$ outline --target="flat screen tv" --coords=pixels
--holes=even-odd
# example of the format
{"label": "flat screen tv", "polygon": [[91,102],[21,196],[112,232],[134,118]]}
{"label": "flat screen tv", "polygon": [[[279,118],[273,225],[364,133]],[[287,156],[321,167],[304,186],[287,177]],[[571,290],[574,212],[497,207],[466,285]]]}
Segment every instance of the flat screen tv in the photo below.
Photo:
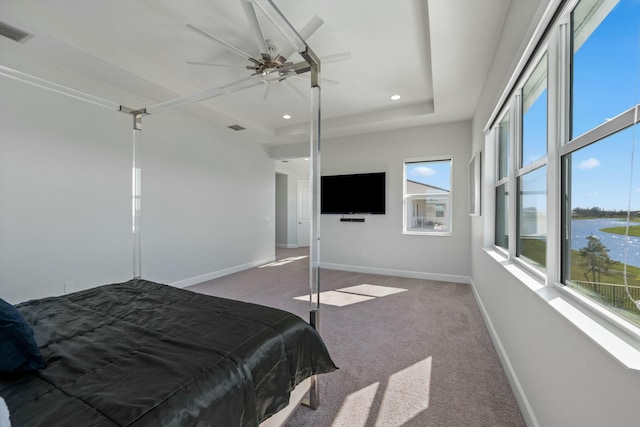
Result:
{"label": "flat screen tv", "polygon": [[321,177],[321,214],[385,214],[385,172],[372,173],[341,175],[329,175]]}

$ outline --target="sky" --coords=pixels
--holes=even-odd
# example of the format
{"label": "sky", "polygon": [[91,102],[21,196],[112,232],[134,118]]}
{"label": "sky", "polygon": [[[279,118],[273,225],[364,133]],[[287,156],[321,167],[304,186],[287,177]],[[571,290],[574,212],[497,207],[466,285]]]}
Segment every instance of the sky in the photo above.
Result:
{"label": "sky", "polygon": [[[640,0],[621,0],[600,25],[574,55],[573,100],[573,135],[577,136],[640,103]],[[588,208],[597,206],[606,209],[626,210],[628,206],[632,148],[635,140],[631,210],[640,210],[640,130],[640,125],[635,126],[575,152],[572,157],[572,207]]]}
{"label": "sky", "polygon": [[443,189],[450,190],[451,185],[450,168],[450,161],[439,161],[416,163],[407,164],[406,169],[406,175],[408,180],[414,181],[438,187]]}
{"label": "sky", "polygon": [[[577,136],[640,103],[640,0],[621,0],[577,51],[574,58],[573,95],[573,135]],[[640,123],[596,143],[574,152],[571,159],[571,174],[572,208],[585,208],[598,207],[608,210],[626,210],[629,203],[629,187],[632,168],[631,155],[635,140],[635,149],[631,198],[631,210],[640,210]],[[548,97],[546,88],[525,113],[523,127],[523,136],[525,143],[523,156],[525,164],[546,155],[546,116]],[[448,163],[414,163],[407,166],[407,179],[448,189],[450,185],[450,169]],[[529,200],[541,208],[546,202],[538,196]]]}

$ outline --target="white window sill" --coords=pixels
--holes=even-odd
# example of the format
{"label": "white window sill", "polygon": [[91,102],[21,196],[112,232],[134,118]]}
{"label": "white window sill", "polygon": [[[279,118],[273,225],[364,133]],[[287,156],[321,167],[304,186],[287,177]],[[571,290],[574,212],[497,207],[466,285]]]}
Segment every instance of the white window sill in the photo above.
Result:
{"label": "white window sill", "polygon": [[433,236],[452,236],[452,232],[439,232],[435,231],[431,232],[415,231],[403,231],[402,235],[412,235]]}
{"label": "white window sill", "polygon": [[555,285],[547,286],[537,277],[525,269],[512,262],[501,253],[492,248],[485,248],[485,252],[515,277],[520,282],[547,303],[550,308],[554,310],[629,370],[640,371],[640,329],[623,321],[613,314],[563,285]]}

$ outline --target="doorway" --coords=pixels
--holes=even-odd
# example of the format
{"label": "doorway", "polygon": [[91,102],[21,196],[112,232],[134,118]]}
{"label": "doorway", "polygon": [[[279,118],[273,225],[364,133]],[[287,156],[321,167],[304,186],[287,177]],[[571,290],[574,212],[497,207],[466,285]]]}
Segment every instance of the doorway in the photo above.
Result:
{"label": "doorway", "polygon": [[275,160],[276,184],[276,247],[285,248],[307,247],[310,245],[312,204],[310,182],[310,163],[308,158],[294,158],[294,159]]}
{"label": "doorway", "polygon": [[311,232],[312,209],[311,190],[310,181],[297,181],[297,243],[298,247],[306,247],[310,246]]}

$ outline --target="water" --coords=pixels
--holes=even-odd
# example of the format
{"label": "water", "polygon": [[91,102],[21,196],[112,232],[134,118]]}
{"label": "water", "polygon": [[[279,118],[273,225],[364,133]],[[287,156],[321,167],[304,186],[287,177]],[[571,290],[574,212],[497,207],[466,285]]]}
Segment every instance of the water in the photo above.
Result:
{"label": "water", "polygon": [[590,219],[572,220],[572,249],[578,250],[586,246],[588,242],[586,238],[591,233],[601,241],[609,250],[609,257],[616,261],[625,262],[624,255],[625,246],[628,246],[626,264],[640,267],[640,237],[630,236],[627,244],[625,236],[606,232],[601,232],[600,229],[609,227],[620,226],[624,226],[626,223],[617,219],[600,218],[598,219]]}

